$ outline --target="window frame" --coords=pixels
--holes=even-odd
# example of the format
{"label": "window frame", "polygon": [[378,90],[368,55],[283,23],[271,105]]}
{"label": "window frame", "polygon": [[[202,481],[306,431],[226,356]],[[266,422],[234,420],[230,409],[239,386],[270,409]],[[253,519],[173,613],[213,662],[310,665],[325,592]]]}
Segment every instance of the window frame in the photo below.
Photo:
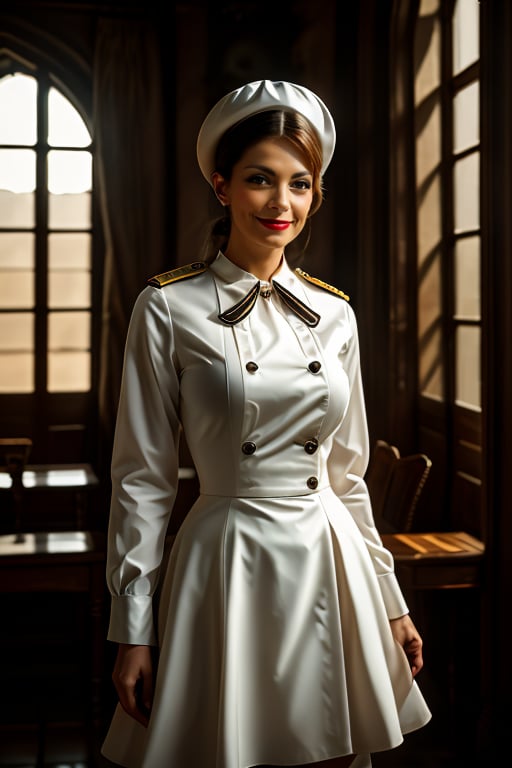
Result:
{"label": "window frame", "polygon": [[[418,388],[418,423],[421,447],[428,445],[428,451],[436,464],[441,463],[444,468],[438,501],[443,505],[439,521],[445,529],[461,528],[481,538],[483,528],[482,501],[482,440],[483,404],[479,410],[458,403],[456,397],[456,337],[460,327],[478,327],[480,331],[480,378],[483,383],[482,355],[483,323],[481,309],[479,319],[461,318],[456,315],[455,257],[456,243],[465,237],[478,236],[481,244],[481,226],[460,233],[456,232],[454,215],[455,199],[454,167],[458,160],[480,150],[482,141],[457,153],[454,149],[454,98],[463,88],[480,79],[480,64],[478,60],[457,74],[453,75],[453,19],[456,5],[454,1],[447,10],[442,4],[439,11],[440,31],[441,132],[441,241],[440,245],[441,271],[441,346],[444,392],[441,400],[425,395]],[[483,268],[482,260],[483,254],[480,247],[480,273]],[[480,300],[482,291],[482,282],[480,278]],[[419,345],[418,356],[422,353]]]}
{"label": "window frame", "polygon": [[[23,50],[0,48],[1,75],[18,72],[34,77],[38,80],[37,101],[37,117],[38,121],[37,144],[30,148],[36,151],[35,223],[33,231],[35,236],[35,267],[34,344],[35,350],[34,391],[30,393],[0,393],[0,414],[3,435],[9,437],[29,437],[34,441],[29,462],[37,464],[84,462],[95,463],[97,457],[98,403],[102,286],[102,236],[95,183],[95,155],[91,116],[87,106],[88,100],[85,93],[75,94],[44,61],[28,60]],[[90,390],[82,392],[48,392],[47,387],[48,343],[48,319],[49,309],[47,297],[48,253],[48,214],[47,155],[49,151],[61,148],[48,145],[48,94],[52,87],[64,95],[77,110],[87,126],[93,140],[86,150],[92,153],[93,170],[91,196],[91,220],[89,229],[91,239],[90,364]],[[62,231],[57,228],[50,233]]]}

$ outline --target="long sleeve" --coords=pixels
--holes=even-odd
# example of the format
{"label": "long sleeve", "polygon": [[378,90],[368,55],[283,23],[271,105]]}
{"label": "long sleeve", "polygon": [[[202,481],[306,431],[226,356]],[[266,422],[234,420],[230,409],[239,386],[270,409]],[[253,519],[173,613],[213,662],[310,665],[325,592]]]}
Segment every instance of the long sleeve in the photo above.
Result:
{"label": "long sleeve", "polygon": [[179,380],[175,365],[172,325],[166,300],[159,289],[147,287],[138,297],[133,310],[126,342],[124,366],[112,458],[112,495],[108,535],[107,582],[111,595],[111,613],[108,639],[118,642],[138,644],[155,644],[152,599],[157,586],[167,528],[177,490],[178,476],[178,451],[180,428],[179,417]]}
{"label": "long sleeve", "polygon": [[394,570],[394,562],[391,553],[384,546],[375,524],[368,491],[364,478],[369,459],[369,439],[360,364],[358,333],[355,315],[351,307],[346,305],[352,331],[351,337],[346,346],[346,351],[340,352],[350,384],[350,399],[341,425],[334,437],[333,444],[328,463],[330,480],[335,491],[352,515],[364,538],[377,574],[387,613],[390,619],[398,617],[408,612],[408,607],[397,580]]}

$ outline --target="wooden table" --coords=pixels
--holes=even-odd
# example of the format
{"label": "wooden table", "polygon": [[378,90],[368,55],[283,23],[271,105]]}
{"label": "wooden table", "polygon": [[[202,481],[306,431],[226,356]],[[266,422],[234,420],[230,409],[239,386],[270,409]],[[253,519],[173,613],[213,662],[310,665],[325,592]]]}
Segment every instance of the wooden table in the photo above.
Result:
{"label": "wooden table", "polygon": [[[89,513],[87,495],[93,490],[99,486],[99,480],[90,464],[84,463],[63,464],[26,465],[21,475],[21,483],[20,487],[23,497],[18,493],[15,530],[35,530],[35,523],[45,529],[55,528],[50,521],[44,519],[40,521],[30,520],[31,510],[31,497],[39,492],[43,492],[49,496],[55,491],[61,498],[64,494],[71,497],[72,503],[65,502],[65,507],[71,514],[68,525],[80,530],[89,527],[88,522]],[[7,492],[13,490],[13,476],[4,468],[0,468],[0,492]]]}
{"label": "wooden table", "polygon": [[[87,721],[93,732],[101,727],[103,670],[105,639],[104,614],[105,592],[105,534],[84,531],[14,534],[0,536],[0,594],[68,593],[82,595],[85,599],[86,646],[90,649],[82,663],[89,697]],[[9,618],[4,614],[2,619],[8,622]],[[77,648],[80,644],[81,638],[77,638]]]}
{"label": "wooden table", "polygon": [[475,588],[481,586],[483,561],[485,553],[485,546],[483,542],[463,531],[455,532],[435,532],[382,534],[383,543],[393,554],[395,561],[395,568],[401,584],[404,588],[412,590],[425,590]]}

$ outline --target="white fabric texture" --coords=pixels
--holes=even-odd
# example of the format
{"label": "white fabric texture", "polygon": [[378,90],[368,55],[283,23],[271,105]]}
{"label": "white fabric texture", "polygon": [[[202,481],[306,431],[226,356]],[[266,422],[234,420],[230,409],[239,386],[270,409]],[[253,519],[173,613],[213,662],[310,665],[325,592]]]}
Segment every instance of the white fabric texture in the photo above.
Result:
{"label": "white fabric texture", "polygon": [[[217,316],[243,299],[258,280],[220,255],[206,271],[162,288],[146,287],[136,301],[128,335],[112,467],[112,495],[107,574],[112,603],[109,640],[160,646],[155,698],[147,730],[117,708],[102,750],[107,758],[129,768],[248,768],[259,764],[296,765],[354,753],[364,767],[370,753],[396,747],[406,733],[427,724],[431,716],[401,647],[394,641],[388,621],[408,611],[394,573],[393,561],[375,527],[364,477],[368,459],[368,443],[355,316],[349,304],[337,295],[303,279],[284,263],[273,279],[321,316],[317,327],[311,329],[273,290],[267,299],[260,295],[250,312],[234,326],[225,325]],[[178,532],[165,568],[161,565],[166,531],[177,489],[179,429],[183,429],[200,480],[200,495]]]}

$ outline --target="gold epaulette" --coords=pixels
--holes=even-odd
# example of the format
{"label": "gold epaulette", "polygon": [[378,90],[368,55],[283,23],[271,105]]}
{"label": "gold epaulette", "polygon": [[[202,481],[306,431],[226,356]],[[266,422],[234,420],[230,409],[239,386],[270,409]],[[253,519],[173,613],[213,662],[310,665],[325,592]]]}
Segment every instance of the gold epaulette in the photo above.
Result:
{"label": "gold epaulette", "polygon": [[299,268],[295,268],[295,273],[309,282],[346,300],[349,301],[349,296],[342,291],[331,285],[317,278],[313,277],[306,272]]}
{"label": "gold epaulette", "polygon": [[147,284],[156,287],[162,287],[171,283],[186,279],[202,273],[209,267],[205,262],[194,262],[187,265],[181,266],[169,271],[155,276],[147,280]]}

